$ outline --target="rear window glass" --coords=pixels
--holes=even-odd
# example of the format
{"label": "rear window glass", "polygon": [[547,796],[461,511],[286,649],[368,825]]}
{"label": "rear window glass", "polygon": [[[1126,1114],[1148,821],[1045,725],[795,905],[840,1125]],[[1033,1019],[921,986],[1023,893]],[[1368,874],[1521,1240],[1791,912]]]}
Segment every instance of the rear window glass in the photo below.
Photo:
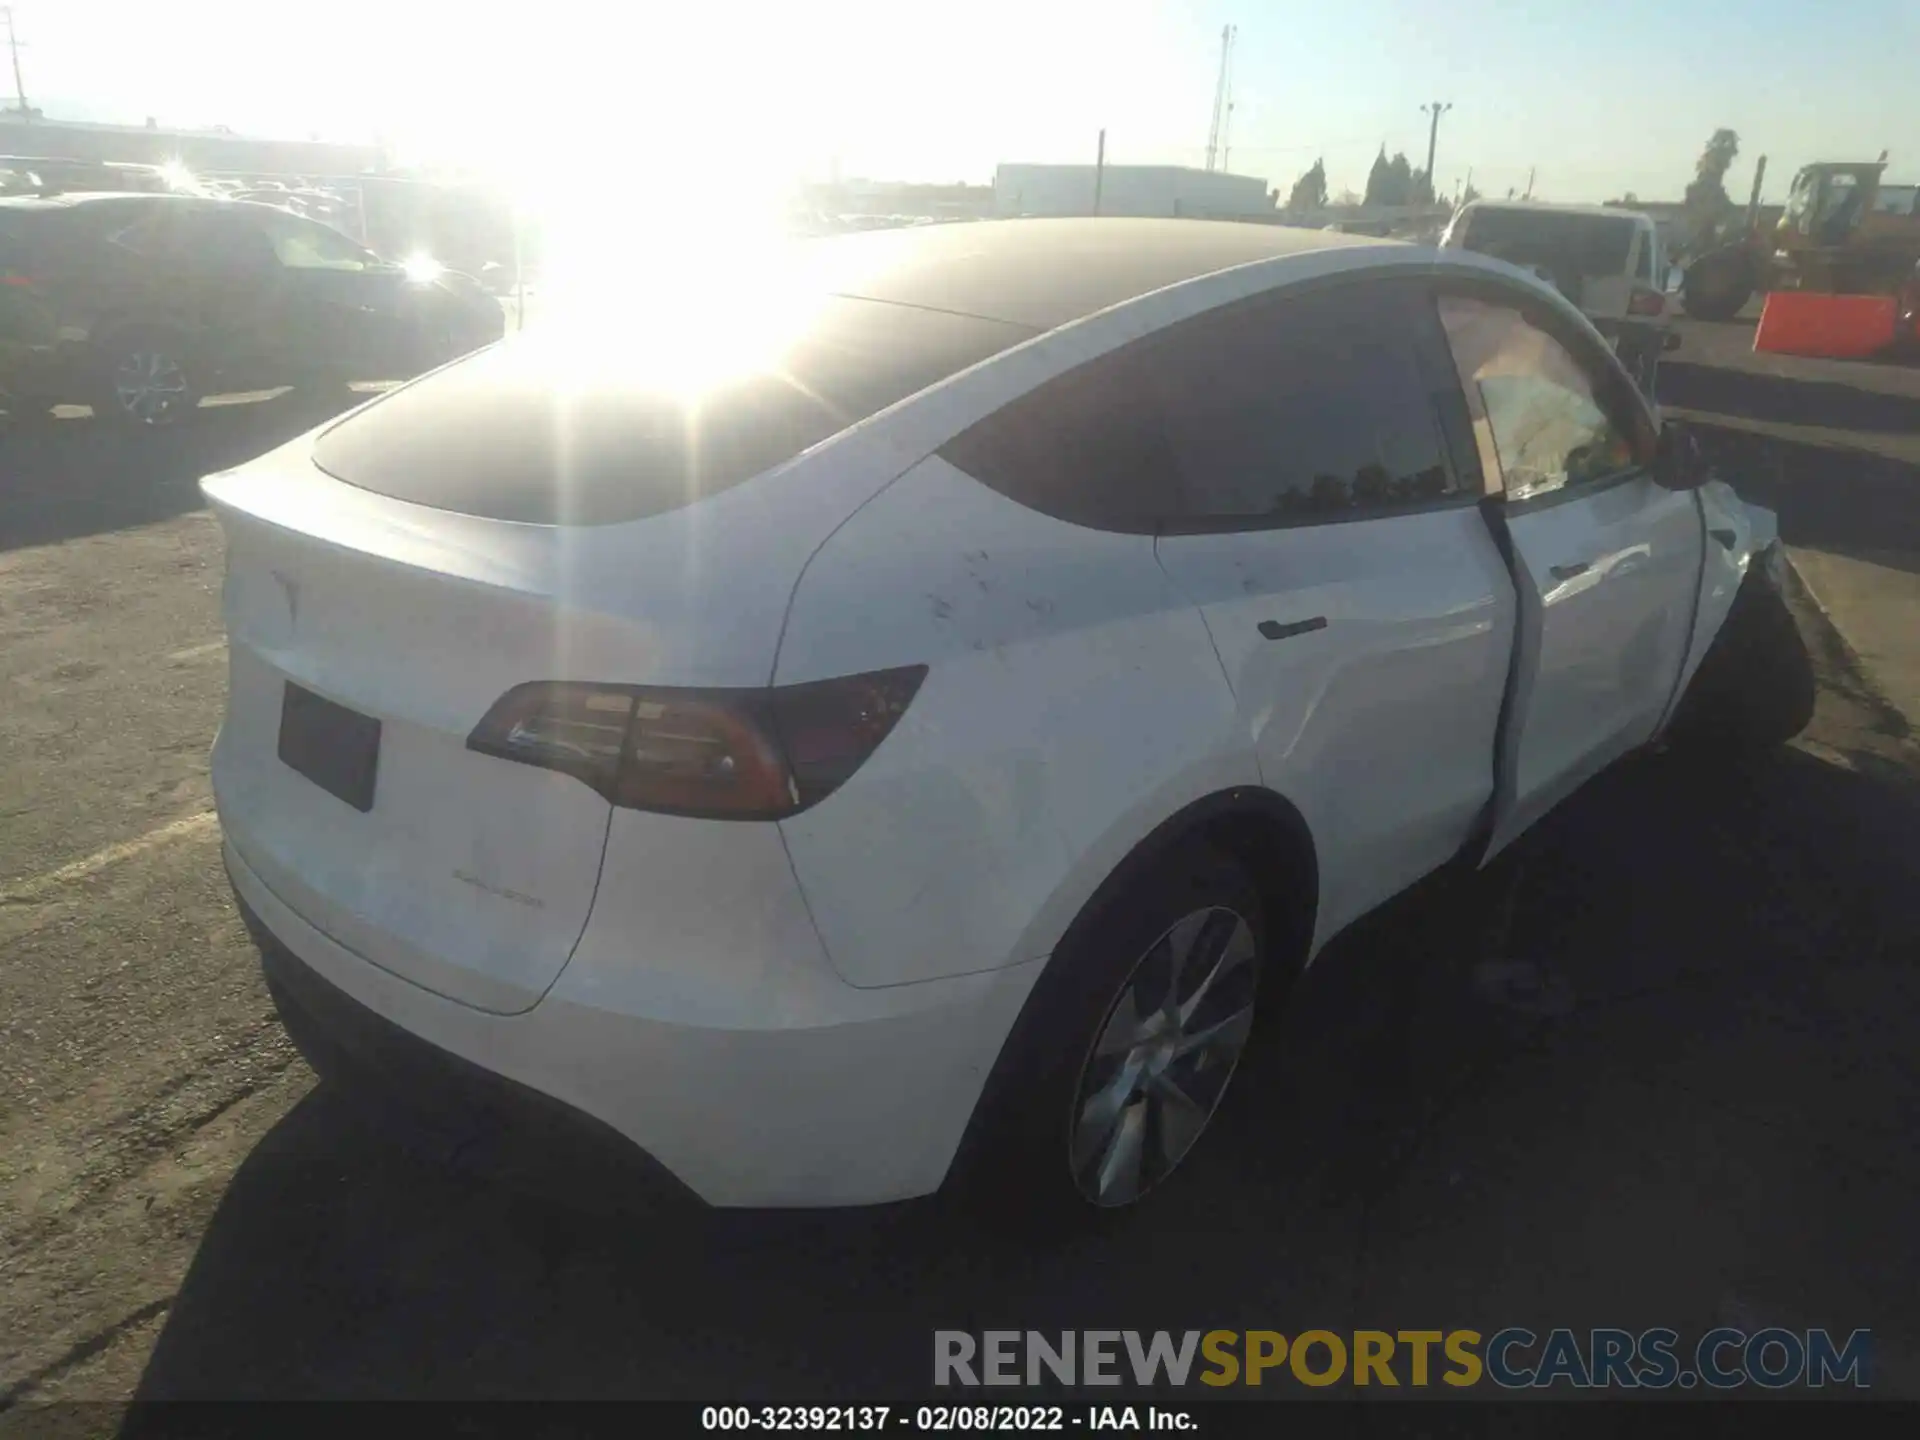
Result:
{"label": "rear window glass", "polygon": [[78,242],[89,242],[136,223],[151,211],[152,201],[111,199],[71,205],[40,206],[30,202],[15,206],[0,206],[0,240],[41,250],[57,251]]}
{"label": "rear window glass", "polygon": [[1560,212],[1483,209],[1472,212],[1466,228],[1463,248],[1524,267],[1540,266],[1581,275],[1624,275],[1635,233],[1635,221],[1629,216],[1593,216]]}
{"label": "rear window glass", "polygon": [[1890,185],[1881,187],[1876,197],[1874,208],[1875,212],[1897,216],[1909,216],[1920,214],[1920,186],[1910,185]]}
{"label": "rear window glass", "polygon": [[691,504],[780,464],[865,418],[1027,338],[1030,331],[999,322],[866,300],[832,296],[811,314],[805,329],[751,372],[696,392],[660,390],[622,376],[622,363],[644,337],[600,336],[605,355],[575,353],[537,329],[400,390],[336,425],[320,438],[313,455],[318,466],[346,483],[405,501],[490,518],[531,523],[602,524],[638,519]]}

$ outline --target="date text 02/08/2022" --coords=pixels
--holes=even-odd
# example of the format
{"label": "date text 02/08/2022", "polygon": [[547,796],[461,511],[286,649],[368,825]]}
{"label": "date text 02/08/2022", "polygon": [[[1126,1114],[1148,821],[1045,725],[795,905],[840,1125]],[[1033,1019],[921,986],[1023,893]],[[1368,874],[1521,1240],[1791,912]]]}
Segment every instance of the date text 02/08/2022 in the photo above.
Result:
{"label": "date text 02/08/2022", "polygon": [[829,1431],[876,1432],[899,1429],[931,1433],[993,1431],[1148,1430],[1170,1432],[1192,1431],[1198,1427],[1190,1411],[1125,1405],[1078,1408],[1053,1405],[945,1405],[917,1406],[851,1405],[781,1406],[707,1406],[701,1411],[701,1428],[708,1431]]}

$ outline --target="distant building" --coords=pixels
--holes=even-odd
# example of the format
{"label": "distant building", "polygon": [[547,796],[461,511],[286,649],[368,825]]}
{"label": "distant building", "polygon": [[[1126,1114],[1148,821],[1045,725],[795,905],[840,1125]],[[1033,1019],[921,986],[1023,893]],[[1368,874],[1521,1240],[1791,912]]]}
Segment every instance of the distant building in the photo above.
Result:
{"label": "distant building", "polygon": [[[1106,215],[1144,217],[1241,218],[1273,215],[1276,202],[1263,178],[1181,167],[1108,165],[1099,177],[1099,212]],[[1095,167],[1090,165],[1000,164],[995,171],[994,214],[1001,216],[1058,216],[1094,214]]]}
{"label": "distant building", "polygon": [[17,110],[0,114],[0,154],[88,161],[108,161],[164,164],[175,160],[197,171],[350,175],[380,168],[381,158],[378,146],[242,137],[224,130],[198,131],[160,129],[151,118],[142,126],[126,126],[25,118]]}
{"label": "distant building", "polygon": [[993,213],[993,191],[985,185],[912,183],[836,177],[823,184],[810,184],[799,187],[795,202],[810,209],[833,214],[921,217],[940,219],[979,219]]}

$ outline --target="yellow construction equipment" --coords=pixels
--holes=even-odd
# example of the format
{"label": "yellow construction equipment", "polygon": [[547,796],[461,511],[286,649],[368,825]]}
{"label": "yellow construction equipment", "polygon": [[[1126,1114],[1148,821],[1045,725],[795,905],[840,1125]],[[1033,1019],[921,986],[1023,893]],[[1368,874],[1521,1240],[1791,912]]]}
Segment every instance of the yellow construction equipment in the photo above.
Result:
{"label": "yellow construction equipment", "polygon": [[1757,291],[1803,290],[1852,295],[1893,295],[1908,282],[1920,260],[1920,185],[1884,183],[1885,153],[1874,162],[1822,162],[1805,166],[1796,175],[1781,219],[1769,232],[1758,225],[1758,176],[1744,237],[1701,254],[1686,268],[1682,295],[1688,315],[1708,319],[1731,319]]}

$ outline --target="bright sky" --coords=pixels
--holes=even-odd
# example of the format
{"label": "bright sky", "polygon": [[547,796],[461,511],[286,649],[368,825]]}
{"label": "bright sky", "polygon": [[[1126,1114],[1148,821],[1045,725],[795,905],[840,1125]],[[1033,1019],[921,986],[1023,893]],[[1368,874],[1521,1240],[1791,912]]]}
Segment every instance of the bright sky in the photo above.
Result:
{"label": "bright sky", "polygon": [[1203,163],[1222,24],[1238,25],[1231,167],[1284,188],[1321,154],[1333,189],[1360,188],[1380,143],[1425,161],[1427,98],[1453,102],[1440,130],[1438,180],[1446,192],[1471,168],[1478,189],[1500,195],[1538,166],[1536,196],[1553,199],[1677,198],[1710,131],[1730,125],[1743,143],[1728,189],[1743,200],[1755,155],[1770,156],[1768,195],[1779,199],[1795,167],[1814,159],[1869,158],[1890,147],[1894,178],[1920,178],[1920,124],[1920,0],[1200,0],[735,0],[726,4],[544,0],[510,6],[411,0],[335,0],[307,6],[247,0],[12,0],[30,99],[58,117],[192,125],[223,123],[245,133],[390,139],[418,158],[528,164],[597,135],[620,175],[649,174],[692,195],[716,182],[761,185],[795,174],[823,176],[837,156],[845,174],[895,179],[987,181],[997,160],[1090,160],[1103,125],[1112,163]]}

